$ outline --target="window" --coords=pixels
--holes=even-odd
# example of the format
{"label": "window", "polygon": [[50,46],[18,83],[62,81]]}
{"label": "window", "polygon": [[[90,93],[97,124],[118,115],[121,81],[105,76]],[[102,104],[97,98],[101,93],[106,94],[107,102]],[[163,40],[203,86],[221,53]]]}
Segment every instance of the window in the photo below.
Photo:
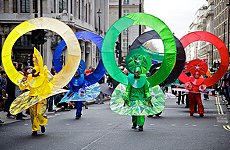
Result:
{"label": "window", "polygon": [[88,18],[88,22],[90,25],[91,21],[91,17],[90,13],[91,9],[91,4],[89,2],[88,11],[88,15],[89,13]]}
{"label": "window", "polygon": [[123,10],[123,16],[128,15],[129,14],[129,10]]}
{"label": "window", "polygon": [[129,4],[129,0],[124,0],[123,3],[124,4]]}
{"label": "window", "polygon": [[70,0],[70,13],[73,14],[73,0]]}
{"label": "window", "polygon": [[38,13],[38,1],[37,0],[33,0],[33,13]]}
{"label": "window", "polygon": [[51,13],[56,13],[56,0],[52,0],[51,3]]}
{"label": "window", "polygon": [[17,0],[13,0],[13,13],[17,13]]}
{"label": "window", "polygon": [[65,10],[68,12],[68,0],[59,0],[59,13],[62,13],[64,9]]}
{"label": "window", "polygon": [[4,0],[4,13],[9,13],[9,0]]}
{"label": "window", "polygon": [[80,12],[81,8],[81,0],[79,0],[78,5],[78,19],[81,19],[81,16],[80,18],[81,10]]}
{"label": "window", "polygon": [[86,4],[85,19],[85,22],[88,22],[88,19],[87,21],[88,17],[88,4]]}
{"label": "window", "polygon": [[20,9],[21,13],[29,13],[30,11],[30,0],[20,0],[20,5],[21,11]]}

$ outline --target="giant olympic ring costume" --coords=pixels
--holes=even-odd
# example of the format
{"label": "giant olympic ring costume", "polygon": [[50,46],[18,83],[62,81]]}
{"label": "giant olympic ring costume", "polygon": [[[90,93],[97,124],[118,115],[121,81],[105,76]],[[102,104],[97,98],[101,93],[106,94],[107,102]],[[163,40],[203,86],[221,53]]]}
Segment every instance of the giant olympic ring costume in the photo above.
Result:
{"label": "giant olympic ring costume", "polygon": [[[143,13],[133,13],[135,14],[130,14],[121,18],[114,23],[107,32],[103,42],[102,49],[102,57],[103,63],[107,71],[113,79],[121,83],[115,90],[113,94],[110,102],[110,106],[113,111],[119,114],[128,115],[148,115],[160,113],[164,107],[164,95],[162,91],[158,85],[166,79],[172,70],[174,66],[176,59],[176,44],[172,33],[168,27],[159,19],[151,15]],[[154,107],[147,106],[140,101],[134,106],[130,108],[131,107],[124,106],[124,102],[121,96],[123,91],[124,92],[126,87],[123,85],[128,85],[128,77],[123,73],[119,69],[116,64],[114,56],[114,48],[115,42],[119,34],[124,30],[129,27],[134,25],[145,25],[150,27],[158,33],[161,38],[164,45],[164,59],[160,68],[157,73],[147,78],[149,83],[149,87],[152,88],[151,95],[155,95],[155,97],[153,96],[151,101]],[[130,57],[131,59],[136,57],[134,52]],[[137,52],[140,52],[140,50],[136,49]],[[173,63],[167,63],[171,61]],[[142,51],[141,53],[146,53]]]}
{"label": "giant olympic ring costume", "polygon": [[[50,81],[53,85],[52,93],[48,95],[44,95],[40,98],[39,96],[31,101],[31,98],[29,101],[28,96],[29,92],[25,92],[16,99],[17,103],[12,102],[11,108],[13,107],[15,108],[10,110],[12,114],[16,114],[26,109],[40,101],[48,97],[61,92],[59,89],[65,86],[70,81],[78,67],[80,61],[81,55],[80,47],[78,42],[72,30],[64,23],[55,19],[42,17],[33,19],[23,22],[14,28],[10,33],[6,39],[3,46],[2,51],[2,63],[5,70],[9,78],[14,84],[19,85],[19,81],[23,79],[23,75],[18,72],[13,65],[11,58],[12,54],[12,48],[14,44],[17,40],[20,37],[24,34],[33,30],[40,29],[45,29],[53,31],[57,33],[66,41],[67,45],[68,52],[68,56],[66,64],[63,68],[58,74],[54,76],[52,80]],[[26,97],[28,101],[23,101]]]}
{"label": "giant olympic ring costume", "polygon": [[[60,102],[75,101],[91,101],[100,94],[100,88],[98,83],[97,83],[104,75],[106,71],[102,62],[101,57],[99,61],[99,62],[94,72],[84,77],[84,75],[78,79],[74,78],[72,79],[70,84],[75,83],[81,83],[80,85],[78,84],[75,85],[85,89],[85,95],[83,96],[81,96],[77,93],[79,92],[74,93],[71,97],[67,97],[67,96],[71,90],[66,94]],[[97,45],[99,52],[101,52],[101,48],[103,40],[103,38],[101,36],[91,32],[85,31],[81,31],[83,32],[75,32],[75,35],[77,39],[82,40],[87,40],[91,41]],[[66,45],[65,41],[61,41],[54,51],[54,56],[53,63],[54,61],[54,66],[57,72],[59,72],[62,68],[61,60],[60,60],[62,52],[63,52]],[[85,71],[86,67],[84,63],[82,59],[81,62],[79,66],[80,67]],[[82,70],[80,74],[84,74],[84,71],[82,73]],[[72,81],[75,80],[77,81]]]}
{"label": "giant olympic ring costume", "polygon": [[[184,48],[186,48],[190,43],[198,41],[205,41],[210,43],[214,45],[217,49],[220,55],[221,61],[219,68],[214,74],[214,75],[209,78],[205,79],[204,80],[204,84],[207,87],[214,85],[226,72],[228,68],[229,63],[228,60],[229,54],[228,56],[228,51],[225,44],[219,38],[213,34],[208,32],[202,31],[195,31],[197,32],[192,32],[188,34],[181,38],[181,40],[180,40],[183,45]],[[188,82],[189,80],[189,78],[183,71],[179,77],[179,80],[184,83]]]}
{"label": "giant olympic ring costume", "polygon": [[[179,77],[184,67],[185,59],[186,58],[184,48],[182,45],[182,44],[178,38],[174,36],[176,44],[177,49],[177,53],[176,62],[174,67],[172,71],[168,77],[159,85],[163,86],[172,83]],[[157,33],[156,31],[152,30],[147,32],[146,32],[142,34],[138,37],[135,39],[130,48],[130,50],[136,49],[149,40],[154,39],[160,39],[160,37]],[[160,59],[162,58],[158,55],[154,56],[153,54],[152,58],[156,60]],[[151,52],[153,51],[149,51],[147,52]],[[168,63],[172,63],[174,62],[170,62]],[[151,56],[151,53],[150,54]]]}

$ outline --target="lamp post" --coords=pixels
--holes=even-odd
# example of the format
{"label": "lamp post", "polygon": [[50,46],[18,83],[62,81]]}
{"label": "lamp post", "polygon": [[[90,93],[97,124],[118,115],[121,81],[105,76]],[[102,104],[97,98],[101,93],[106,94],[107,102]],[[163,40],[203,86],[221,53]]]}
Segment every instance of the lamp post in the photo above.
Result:
{"label": "lamp post", "polygon": [[126,28],[127,40],[127,54],[129,51],[129,36],[128,33],[129,35],[129,30],[127,29]]}
{"label": "lamp post", "polygon": [[[118,4],[119,2],[118,6],[119,4],[118,10],[119,8],[118,13],[118,18],[121,18],[122,14],[122,0],[119,0]],[[120,65],[122,61],[122,52],[120,48],[118,60],[118,64]],[[123,44],[121,41],[121,33],[118,38],[118,42],[121,44]]]}
{"label": "lamp post", "polygon": [[[142,0],[140,0],[139,3],[139,13],[142,12]],[[139,25],[139,37],[141,34],[141,25]]]}
{"label": "lamp post", "polygon": [[97,11],[98,17],[98,23],[99,33],[100,36],[101,32],[101,28],[100,30],[101,23],[100,16],[101,18],[101,13],[102,13],[100,9]]}

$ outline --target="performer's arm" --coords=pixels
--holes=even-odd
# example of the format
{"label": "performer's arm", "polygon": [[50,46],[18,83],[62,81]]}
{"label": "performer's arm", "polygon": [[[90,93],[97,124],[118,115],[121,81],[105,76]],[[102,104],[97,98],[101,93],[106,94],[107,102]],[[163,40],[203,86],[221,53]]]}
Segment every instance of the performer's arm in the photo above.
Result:
{"label": "performer's arm", "polygon": [[144,97],[148,104],[152,107],[153,107],[153,105],[151,101],[151,97],[149,89],[149,86],[147,82],[146,83],[144,86],[144,95],[145,93]]}
{"label": "performer's arm", "polygon": [[129,99],[131,91],[131,85],[129,82],[126,88],[126,92],[122,95],[123,100],[125,101],[124,105],[127,104],[128,104]]}

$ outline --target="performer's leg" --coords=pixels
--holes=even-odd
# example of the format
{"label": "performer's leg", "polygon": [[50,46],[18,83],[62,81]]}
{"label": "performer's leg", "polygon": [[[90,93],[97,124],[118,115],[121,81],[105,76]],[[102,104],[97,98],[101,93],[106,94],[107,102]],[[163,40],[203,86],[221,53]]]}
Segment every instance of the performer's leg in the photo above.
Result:
{"label": "performer's leg", "polygon": [[145,116],[137,116],[137,124],[139,127],[139,131],[143,131],[143,127],[145,120]]}
{"label": "performer's leg", "polygon": [[45,128],[44,125],[47,124],[48,120],[47,117],[43,116],[46,110],[47,104],[47,100],[45,99],[30,107],[30,114],[31,118],[32,128],[33,135],[36,135],[38,130],[40,130],[40,127],[42,127],[42,131],[43,133],[45,132]]}
{"label": "performer's leg", "polygon": [[80,118],[82,114],[81,115],[82,107],[82,101],[75,101],[76,112],[76,116],[75,119],[79,119]]}
{"label": "performer's leg", "polygon": [[201,98],[201,94],[196,94],[196,99],[195,97],[196,101],[196,102],[198,106],[198,115],[199,113],[201,117],[203,117],[204,111],[204,109]]}
{"label": "performer's leg", "polygon": [[181,96],[181,91],[178,91],[178,101],[176,102],[179,106],[180,104],[181,98],[182,94]]}
{"label": "performer's leg", "polygon": [[194,112],[194,102],[195,102],[193,93],[189,93],[188,96],[189,105],[190,111],[190,116],[193,116]]}
{"label": "performer's leg", "polygon": [[132,122],[133,124],[132,129],[136,129],[137,125],[137,116],[132,116]]}
{"label": "performer's leg", "polygon": [[48,120],[46,116],[43,115],[45,114],[47,107],[47,100],[45,99],[37,103],[37,114],[39,122],[39,124],[41,127],[41,132],[44,133],[45,131],[45,127],[43,127],[47,124]]}

